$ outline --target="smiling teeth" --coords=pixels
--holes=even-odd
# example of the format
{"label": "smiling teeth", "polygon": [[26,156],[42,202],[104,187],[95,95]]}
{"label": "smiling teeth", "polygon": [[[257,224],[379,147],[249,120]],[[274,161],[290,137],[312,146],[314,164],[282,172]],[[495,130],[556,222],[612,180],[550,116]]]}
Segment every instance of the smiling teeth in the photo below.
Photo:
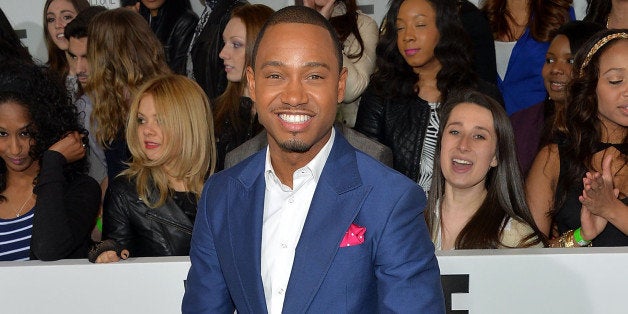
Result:
{"label": "smiling teeth", "polygon": [[294,115],[284,114],[280,114],[279,117],[284,121],[291,123],[302,123],[307,121],[311,118],[307,115]]}
{"label": "smiling teeth", "polygon": [[469,165],[473,164],[470,162],[465,160],[457,159],[453,159],[453,162],[461,164]]}

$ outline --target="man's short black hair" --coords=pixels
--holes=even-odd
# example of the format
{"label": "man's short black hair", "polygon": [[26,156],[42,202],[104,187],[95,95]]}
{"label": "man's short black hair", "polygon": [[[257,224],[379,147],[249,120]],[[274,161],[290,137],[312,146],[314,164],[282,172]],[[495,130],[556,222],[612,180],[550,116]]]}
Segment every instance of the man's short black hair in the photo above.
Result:
{"label": "man's short black hair", "polygon": [[64,36],[68,41],[71,37],[78,38],[82,38],[87,37],[87,32],[90,21],[97,15],[102,12],[108,10],[103,6],[90,6],[79,13],[71,22],[66,25],[64,32]]}
{"label": "man's short black hair", "polygon": [[255,67],[256,58],[260,42],[264,35],[267,28],[275,25],[292,23],[313,25],[322,27],[327,30],[333,42],[338,62],[339,71],[341,71],[343,62],[342,51],[342,45],[336,34],[335,30],[328,20],[315,10],[311,8],[303,6],[289,6],[283,8],[271,15],[261,29],[256,39],[252,56],[251,65],[254,69]]}

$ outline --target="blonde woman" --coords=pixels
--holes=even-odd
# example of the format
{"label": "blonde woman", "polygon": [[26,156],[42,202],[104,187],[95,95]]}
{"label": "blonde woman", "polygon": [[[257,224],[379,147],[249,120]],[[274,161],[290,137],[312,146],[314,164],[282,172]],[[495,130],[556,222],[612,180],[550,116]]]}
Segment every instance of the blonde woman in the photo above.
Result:
{"label": "blonde woman", "polygon": [[93,110],[91,118],[97,140],[104,148],[108,171],[108,178],[112,179],[127,167],[125,163],[129,161],[130,155],[124,140],[124,134],[125,124],[128,118],[130,100],[136,95],[137,91],[142,84],[154,77],[170,73],[161,44],[144,19],[134,12],[123,8],[102,12],[95,17],[90,24],[88,31],[89,42],[87,56],[90,67],[90,73],[86,86],[86,91],[93,100]]}
{"label": "blonde woman", "polygon": [[90,260],[98,262],[114,262],[129,256],[180,256],[189,254],[190,242],[197,204],[205,178],[215,170],[215,142],[213,134],[213,122],[208,100],[203,91],[197,84],[184,76],[166,75],[150,80],[138,92],[131,105],[126,131],[126,140],[133,158],[126,170],[112,182],[105,197],[103,227],[103,239],[109,239],[97,246],[90,254]]}

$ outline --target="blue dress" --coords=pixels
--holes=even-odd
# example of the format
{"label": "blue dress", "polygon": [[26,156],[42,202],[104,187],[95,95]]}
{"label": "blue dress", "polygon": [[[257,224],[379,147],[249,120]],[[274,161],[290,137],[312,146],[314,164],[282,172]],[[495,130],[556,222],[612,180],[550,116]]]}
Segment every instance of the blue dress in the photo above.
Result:
{"label": "blue dress", "polygon": [[[546,95],[546,91],[541,73],[545,60],[545,56],[549,47],[550,42],[540,42],[535,40],[532,36],[528,27],[516,43],[509,58],[507,70],[503,79],[497,75],[497,85],[503,97],[508,115],[527,108],[543,101]],[[575,19],[574,7],[570,7],[570,19]]]}

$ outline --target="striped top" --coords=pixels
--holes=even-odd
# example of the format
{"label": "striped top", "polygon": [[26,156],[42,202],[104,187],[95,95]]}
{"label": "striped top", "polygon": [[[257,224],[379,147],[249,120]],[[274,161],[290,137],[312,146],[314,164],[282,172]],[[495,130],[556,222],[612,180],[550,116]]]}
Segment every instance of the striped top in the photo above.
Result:
{"label": "striped top", "polygon": [[0,219],[0,261],[7,261],[28,260],[30,255],[30,240],[31,240],[34,211],[30,209],[25,215],[11,219]]}
{"label": "striped top", "polygon": [[429,191],[432,179],[434,159],[437,141],[438,140],[439,120],[437,109],[439,107],[439,103],[435,103],[429,102],[430,110],[430,116],[423,144],[420,165],[420,173],[417,182],[419,186],[421,186],[426,193]]}

